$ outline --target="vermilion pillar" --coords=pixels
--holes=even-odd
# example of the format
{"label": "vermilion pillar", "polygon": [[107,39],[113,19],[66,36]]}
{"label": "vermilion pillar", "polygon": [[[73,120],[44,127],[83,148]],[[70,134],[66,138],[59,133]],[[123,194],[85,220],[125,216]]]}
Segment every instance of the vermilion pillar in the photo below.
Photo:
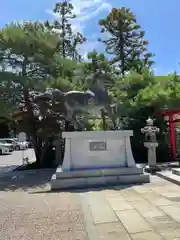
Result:
{"label": "vermilion pillar", "polygon": [[170,148],[172,156],[172,159],[175,160],[176,160],[176,147],[175,132],[173,118],[173,114],[170,114],[169,117],[169,126],[170,142]]}

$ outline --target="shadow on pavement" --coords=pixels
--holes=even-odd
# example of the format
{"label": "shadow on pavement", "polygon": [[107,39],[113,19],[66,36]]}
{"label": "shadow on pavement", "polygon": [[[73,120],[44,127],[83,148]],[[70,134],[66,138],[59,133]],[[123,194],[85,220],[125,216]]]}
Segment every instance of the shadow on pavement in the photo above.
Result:
{"label": "shadow on pavement", "polygon": [[18,165],[11,165],[7,166],[1,166],[0,169],[0,177],[3,173],[4,174],[8,172],[12,171],[18,167]]}
{"label": "shadow on pavement", "polygon": [[17,171],[0,174],[0,191],[18,191],[16,190],[26,191],[39,189],[39,190],[45,187],[50,181],[53,174],[56,170],[57,169],[40,169],[36,170],[18,171]]}
{"label": "shadow on pavement", "polygon": [[70,192],[73,193],[83,193],[93,191],[102,191],[106,189],[110,189],[117,190],[127,188],[133,186],[131,185],[120,185],[114,186],[116,185],[109,186],[111,185],[102,186],[98,185],[95,187],[74,189],[60,190],[55,191],[50,190],[50,188],[49,184],[52,176],[56,169],[39,169],[37,170],[31,170],[21,171],[7,172],[2,174],[2,176],[0,172],[0,191],[24,191],[29,193],[30,194],[52,193]]}
{"label": "shadow on pavement", "polygon": [[139,185],[143,185],[141,184],[133,184],[129,185],[114,185],[98,186],[90,188],[69,189],[63,190],[56,190],[40,191],[30,192],[30,194],[39,194],[47,192],[45,193],[52,193],[50,194],[57,193],[81,193],[94,192],[98,192],[106,190],[112,190],[119,191],[121,189],[131,188],[132,186]]}

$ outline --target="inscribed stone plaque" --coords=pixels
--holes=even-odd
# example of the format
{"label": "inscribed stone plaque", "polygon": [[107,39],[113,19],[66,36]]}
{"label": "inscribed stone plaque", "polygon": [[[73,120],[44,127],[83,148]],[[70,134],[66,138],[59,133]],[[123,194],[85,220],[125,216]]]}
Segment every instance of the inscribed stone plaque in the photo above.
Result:
{"label": "inscribed stone plaque", "polygon": [[107,151],[107,145],[106,141],[92,141],[90,142],[89,143],[89,147],[90,151]]}

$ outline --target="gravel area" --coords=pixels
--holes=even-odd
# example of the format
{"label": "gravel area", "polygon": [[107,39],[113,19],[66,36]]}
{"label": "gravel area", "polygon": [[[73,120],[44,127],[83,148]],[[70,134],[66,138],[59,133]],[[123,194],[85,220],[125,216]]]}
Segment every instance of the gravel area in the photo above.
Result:
{"label": "gravel area", "polygon": [[15,173],[5,177],[0,177],[0,240],[15,240],[19,239],[26,240],[62,240],[83,240],[87,239],[87,232],[86,234],[84,219],[79,199],[76,193],[64,192],[55,193],[49,191],[50,187],[48,182],[52,174],[52,170],[44,171],[41,170],[37,171],[27,171],[20,173]]}

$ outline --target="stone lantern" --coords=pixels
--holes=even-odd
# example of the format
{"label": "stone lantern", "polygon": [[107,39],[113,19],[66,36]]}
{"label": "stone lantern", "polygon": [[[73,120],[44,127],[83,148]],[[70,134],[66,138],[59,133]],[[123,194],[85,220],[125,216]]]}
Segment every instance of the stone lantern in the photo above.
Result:
{"label": "stone lantern", "polygon": [[158,143],[156,139],[156,134],[161,130],[155,126],[154,125],[153,120],[150,118],[149,117],[146,121],[146,125],[143,129],[142,127],[141,132],[146,135],[145,136],[144,146],[147,148],[148,152],[148,164],[145,168],[145,171],[153,173],[157,171],[160,171],[160,169],[156,164],[156,148],[158,147]]}

